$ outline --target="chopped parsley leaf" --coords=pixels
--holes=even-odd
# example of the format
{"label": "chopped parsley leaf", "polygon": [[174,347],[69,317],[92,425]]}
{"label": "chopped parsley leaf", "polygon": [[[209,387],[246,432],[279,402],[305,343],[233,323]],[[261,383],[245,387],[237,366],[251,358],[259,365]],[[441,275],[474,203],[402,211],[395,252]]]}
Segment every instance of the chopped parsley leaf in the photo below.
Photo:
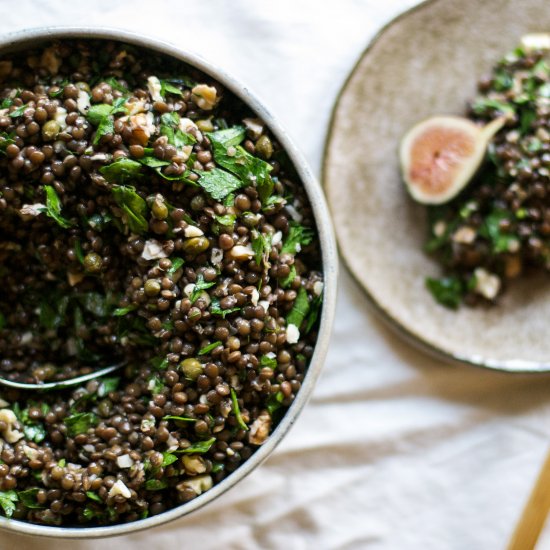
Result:
{"label": "chopped parsley leaf", "polygon": [[118,317],[126,315],[134,310],[138,307],[134,304],[121,308],[117,308],[113,311],[112,315]]}
{"label": "chopped parsley leaf", "polygon": [[290,271],[288,275],[279,281],[280,286],[285,289],[289,287],[297,276],[296,268],[294,264],[290,267]]}
{"label": "chopped parsley leaf", "polygon": [[188,422],[195,422],[198,420],[195,418],[185,417],[181,416],[167,415],[163,417],[163,420],[170,420]]}
{"label": "chopped parsley leaf", "polygon": [[300,287],[294,305],[292,309],[287,316],[286,321],[288,325],[292,324],[299,328],[307,315],[310,309],[310,305],[307,293],[304,287]]}
{"label": "chopped parsley leaf", "polygon": [[172,265],[167,271],[168,274],[173,274],[177,271],[183,266],[185,262],[182,258],[177,257],[172,259]]}
{"label": "chopped parsley leaf", "polygon": [[288,234],[284,242],[281,250],[281,254],[283,253],[296,254],[302,247],[311,243],[314,235],[313,230],[305,227],[295,222],[291,222]]}
{"label": "chopped parsley leaf", "polygon": [[208,354],[209,353],[217,347],[223,343],[220,341],[216,341],[202,348],[198,353],[199,356]]}
{"label": "chopped parsley leaf", "polygon": [[121,185],[116,185],[112,190],[113,195],[117,203],[123,211],[126,217],[126,222],[130,231],[139,234],[147,233],[148,228],[148,223],[145,217],[147,213],[147,206],[145,200],[136,192],[134,187]]}
{"label": "chopped parsley leaf", "polygon": [[246,431],[249,429],[247,425],[244,421],[241,414],[236,393],[232,387],[230,390],[231,394],[231,398],[233,410],[235,416],[239,427]]}
{"label": "chopped parsley leaf", "polygon": [[86,496],[91,500],[101,503],[102,501],[98,494],[92,491],[86,491]]}
{"label": "chopped parsley leaf", "polygon": [[126,98],[118,98],[114,100],[112,105],[106,104],[97,104],[90,107],[86,115],[88,121],[92,124],[97,127],[93,141],[93,145],[97,145],[102,137],[107,134],[114,134],[114,115],[120,113],[125,113],[126,111],[124,104],[126,102]]}
{"label": "chopped parsley leaf", "polygon": [[122,184],[126,181],[135,179],[141,176],[141,163],[127,158],[120,158],[114,162],[99,169],[100,173],[111,183],[115,183]]}
{"label": "chopped parsley leaf", "polygon": [[217,315],[221,315],[224,319],[227,315],[241,310],[241,307],[236,307],[224,309],[221,308],[220,302],[218,298],[215,297],[211,299],[210,310],[211,314]]}
{"label": "chopped parsley leaf", "polygon": [[215,285],[216,283],[215,281],[205,282],[202,274],[199,274],[196,281],[195,286],[191,294],[190,299],[191,303],[194,304],[200,296],[203,291]]}
{"label": "chopped parsley leaf", "polygon": [[87,432],[89,428],[95,426],[99,421],[98,417],[94,413],[88,412],[83,412],[74,414],[65,418],[64,423],[67,428],[67,433],[71,438],[79,434]]}
{"label": "chopped parsley leaf", "polygon": [[266,402],[266,409],[272,417],[274,413],[281,408],[284,399],[284,395],[280,390],[274,394],[271,394],[268,398]]}
{"label": "chopped parsley leaf", "polygon": [[193,444],[189,447],[184,449],[179,449],[175,451],[175,453],[196,454],[202,454],[208,452],[212,446],[216,441],[216,437],[213,437],[204,441],[200,441]]}
{"label": "chopped parsley leaf", "polygon": [[168,466],[172,464],[178,460],[177,456],[169,452],[163,452],[163,461],[161,466],[164,467]]}
{"label": "chopped parsley leaf", "polygon": [[16,491],[12,490],[6,491],[0,491],[0,505],[4,511],[6,517],[11,517],[16,508],[15,504],[19,499],[18,495],[17,495]]}
{"label": "chopped parsley leaf", "polygon": [[44,189],[46,193],[46,206],[44,211],[47,216],[55,220],[61,227],[66,228],[71,227],[71,222],[62,216],[61,215],[61,209],[62,207],[61,202],[53,186],[46,185],[45,184]]}
{"label": "chopped parsley leaf", "polygon": [[464,286],[461,280],[457,277],[450,276],[438,279],[432,278],[426,278],[426,285],[429,290],[437,301],[443,305],[452,309],[457,309],[462,299],[464,292]]}
{"label": "chopped parsley leaf", "polygon": [[23,104],[12,111],[9,115],[11,118],[15,118],[23,115],[24,112],[28,106],[29,105]]}
{"label": "chopped parsley leaf", "polygon": [[18,495],[19,499],[24,506],[30,509],[40,509],[46,507],[38,503],[36,496],[40,489],[37,487],[33,487],[35,488],[30,488],[22,491],[18,491]]}
{"label": "chopped parsley leaf", "polygon": [[120,382],[120,377],[106,377],[101,379],[101,381],[96,394],[100,397],[103,397],[107,395],[111,392],[116,391]]}
{"label": "chopped parsley leaf", "polygon": [[246,184],[233,175],[226,171],[219,168],[213,168],[213,170],[201,172],[198,182],[201,187],[215,200],[221,200],[234,191],[244,186]]}
{"label": "chopped parsley leaf", "polygon": [[268,357],[267,355],[263,355],[260,359],[260,366],[263,367],[268,367],[274,370],[277,366],[277,361],[275,357]]}
{"label": "chopped parsley leaf", "polygon": [[248,153],[243,147],[239,145],[245,137],[245,129],[240,126],[236,126],[215,132],[206,133],[212,144],[214,158],[217,164],[242,180],[244,185],[253,184],[257,187],[262,202],[266,202],[273,190],[273,182],[270,175],[272,168],[270,164]]}
{"label": "chopped parsley leaf", "polygon": [[255,259],[257,265],[261,265],[262,259],[266,265],[268,263],[269,255],[271,251],[272,239],[271,235],[256,232],[253,236],[251,244]]}
{"label": "chopped parsley leaf", "polygon": [[155,491],[164,489],[164,488],[168,487],[168,482],[165,480],[150,479],[152,480],[147,480],[145,483],[145,489],[151,491]]}
{"label": "chopped parsley leaf", "polygon": [[168,92],[169,93],[175,95],[182,96],[182,91],[174,85],[168,80],[164,80],[160,79],[161,88],[160,93],[164,98]]}

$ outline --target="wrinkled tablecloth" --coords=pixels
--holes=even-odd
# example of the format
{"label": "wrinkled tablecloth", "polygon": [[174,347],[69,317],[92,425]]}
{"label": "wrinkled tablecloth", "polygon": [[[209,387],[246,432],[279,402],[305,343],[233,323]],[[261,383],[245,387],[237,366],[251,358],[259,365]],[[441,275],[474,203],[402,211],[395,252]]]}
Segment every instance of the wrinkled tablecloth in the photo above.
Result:
{"label": "wrinkled tablecloth", "polygon": [[[550,442],[550,377],[528,375],[514,376],[468,367],[453,366],[431,358],[403,343],[372,315],[362,292],[342,268],[336,319],[326,366],[312,398],[293,429],[269,460],[240,484],[205,509],[160,528],[106,541],[54,541],[0,533],[0,550],[90,550],[111,545],[118,550],[233,549],[263,549],[488,550],[504,548],[532,486]],[[410,0],[342,0],[335,2],[284,0],[269,2],[240,0],[192,2],[161,0],[112,1],[1,0],[0,33],[34,26],[64,24],[117,26],[157,36],[196,51],[248,84],[280,119],[319,175],[325,137],[331,109],[344,80],[372,36],[391,18],[414,3]],[[550,531],[538,547],[550,549]]]}

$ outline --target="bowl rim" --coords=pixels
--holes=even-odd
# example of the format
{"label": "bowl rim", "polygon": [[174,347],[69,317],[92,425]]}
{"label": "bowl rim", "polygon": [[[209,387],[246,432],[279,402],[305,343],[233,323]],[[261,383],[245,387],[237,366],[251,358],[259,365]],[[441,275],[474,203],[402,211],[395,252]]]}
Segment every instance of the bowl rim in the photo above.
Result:
{"label": "bowl rim", "polygon": [[192,50],[175,45],[161,38],[115,27],[97,26],[48,26],[32,28],[0,35],[0,55],[14,51],[20,51],[51,40],[82,39],[110,40],[127,43],[175,58],[196,68],[215,79],[232,92],[265,122],[288,154],[303,184],[311,206],[317,227],[321,253],[324,282],[324,295],[318,335],[313,354],[301,388],[292,404],[277,427],[263,445],[233,473],[209,490],[188,502],[154,516],[128,523],[94,527],[62,527],[41,525],[0,517],[0,528],[22,534],[38,536],[77,539],[97,538],[127,534],[155,527],[184,516],[202,507],[220,496],[249,474],[269,456],[291,428],[310,396],[321,371],[328,349],[335,312],[337,292],[338,257],[332,223],[322,188],[309,167],[303,155],[276,119],[248,87]]}
{"label": "bowl rim", "polygon": [[[486,356],[463,353],[453,353],[438,347],[434,344],[413,332],[403,324],[392,316],[390,312],[380,303],[376,297],[362,281],[350,264],[337,239],[341,262],[346,270],[367,298],[368,307],[378,319],[395,334],[411,346],[433,358],[444,361],[451,365],[472,367],[514,375],[528,374],[533,375],[538,374],[543,375],[550,373],[550,362],[515,359],[505,360],[496,360]],[[330,148],[332,141],[341,98],[347,90],[360,65],[364,59],[391,28],[412,14],[429,8],[441,0],[424,0],[400,12],[383,25],[374,35],[357,57],[339,90],[332,106],[324,143],[320,179],[323,189],[326,189],[328,167],[330,160]]]}

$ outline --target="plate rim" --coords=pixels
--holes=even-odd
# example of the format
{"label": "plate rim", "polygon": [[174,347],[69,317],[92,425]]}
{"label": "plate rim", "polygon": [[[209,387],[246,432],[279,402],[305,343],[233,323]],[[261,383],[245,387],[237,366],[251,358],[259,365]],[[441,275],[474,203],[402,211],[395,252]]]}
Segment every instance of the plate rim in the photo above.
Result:
{"label": "plate rim", "polygon": [[[485,356],[452,353],[437,346],[408,329],[405,325],[395,318],[385,309],[355,272],[340,243],[340,236],[338,227],[334,223],[334,228],[340,260],[345,269],[367,298],[370,311],[405,342],[436,359],[444,360],[451,364],[463,366],[471,366],[487,370],[507,373],[512,375],[531,374],[546,374],[550,372],[550,360],[546,362],[517,359],[498,360]],[[320,182],[327,198],[328,207],[332,214],[332,205],[327,192],[327,176],[331,145],[334,133],[338,110],[342,99],[364,59],[391,28],[414,13],[428,9],[442,0],[424,0],[399,13],[383,25],[367,43],[356,59],[339,89],[335,99],[332,105],[323,146],[322,159],[320,173]]]}

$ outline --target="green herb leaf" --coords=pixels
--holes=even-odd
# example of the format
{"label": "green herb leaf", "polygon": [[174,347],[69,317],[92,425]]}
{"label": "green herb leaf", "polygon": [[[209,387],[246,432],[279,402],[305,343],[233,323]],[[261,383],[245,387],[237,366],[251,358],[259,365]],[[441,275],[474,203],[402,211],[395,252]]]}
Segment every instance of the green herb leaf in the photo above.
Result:
{"label": "green herb leaf", "polygon": [[36,496],[40,489],[37,487],[33,488],[30,488],[22,491],[18,491],[18,495],[19,499],[24,506],[30,509],[38,509],[45,508],[45,506],[38,503]]}
{"label": "green herb leaf", "polygon": [[0,154],[6,154],[6,150],[9,145],[15,143],[15,140],[12,138],[13,137],[5,132],[0,132]]}
{"label": "green herb leaf", "polygon": [[472,107],[473,112],[477,115],[490,115],[494,111],[500,112],[505,115],[508,114],[515,114],[515,108],[509,104],[498,100],[484,97],[480,97],[473,102]]}
{"label": "green herb leaf", "polygon": [[113,103],[113,105],[105,104],[97,104],[90,107],[86,115],[89,122],[97,127],[93,141],[95,146],[105,134],[114,134],[114,115],[118,113],[125,112],[124,103],[126,102],[126,98],[117,98]]}
{"label": "green herb leaf", "polygon": [[99,421],[98,417],[94,413],[88,412],[83,412],[74,414],[65,418],[64,423],[67,428],[67,433],[71,438],[79,434],[87,432],[89,428],[95,426]]}
{"label": "green herb leaf", "polygon": [[47,216],[55,220],[61,227],[66,228],[71,227],[71,222],[63,217],[61,215],[61,202],[55,190],[52,186],[46,185],[45,184],[44,189],[46,193],[46,205],[45,212]]}
{"label": "green herb leaf", "polygon": [[223,463],[217,462],[213,462],[211,472],[213,473],[217,473],[222,471],[225,469],[225,465]]}
{"label": "green herb leaf", "polygon": [[98,318],[104,318],[110,316],[111,308],[105,295],[98,292],[88,292],[80,296],[79,300],[85,310],[91,313]]}
{"label": "green herb leaf", "polygon": [[172,265],[167,271],[167,273],[171,275],[173,274],[181,268],[184,264],[185,263],[184,259],[180,258],[181,257],[171,258],[172,264]]}
{"label": "green herb leaf", "polygon": [[101,381],[96,394],[100,397],[103,397],[107,395],[111,392],[116,391],[120,382],[120,377],[103,377]]}
{"label": "green herb leaf", "polygon": [[524,135],[529,132],[533,123],[537,118],[537,114],[535,110],[531,109],[522,109],[520,116],[520,134]]}
{"label": "green herb leaf", "polygon": [[15,504],[19,499],[18,495],[17,495],[16,491],[12,490],[6,491],[0,491],[0,505],[4,511],[6,517],[11,517],[16,508]]}
{"label": "green herb leaf", "polygon": [[281,408],[284,399],[284,395],[280,390],[274,394],[271,394],[266,401],[266,409],[272,417],[274,413]]}
{"label": "green herb leaf", "polygon": [[154,156],[145,156],[138,160],[142,164],[153,169],[165,167],[170,165],[170,162],[163,160],[159,159]]}
{"label": "green herb leaf", "polygon": [[183,131],[179,128],[180,118],[177,113],[171,112],[173,113],[166,113],[161,116],[160,134],[167,137],[169,143],[178,149],[182,149],[185,145],[192,145],[196,143],[196,138],[192,135]]}
{"label": "green herb leaf", "polygon": [[149,491],[156,491],[164,489],[169,486],[167,481],[163,479],[164,480],[150,479],[152,480],[147,480],[145,483],[145,489]]}
{"label": "green herb leaf", "polygon": [[512,220],[512,216],[508,211],[498,209],[491,212],[484,220],[482,225],[479,230],[479,235],[491,241],[493,253],[497,254],[508,251],[511,242],[518,240],[517,236],[510,233],[506,233],[501,230],[501,223],[505,220]]}
{"label": "green herb leaf", "polygon": [[148,379],[148,383],[147,387],[151,392],[153,396],[158,394],[162,392],[164,388],[164,383],[158,376],[154,375]]}
{"label": "green herb leaf", "polygon": [[147,206],[145,200],[135,191],[134,187],[119,185],[112,188],[112,192],[116,202],[122,209],[126,216],[126,222],[130,230],[135,233],[140,234],[146,233],[148,229],[148,223],[145,217],[147,214]]}
{"label": "green herb leaf", "polygon": [[260,359],[260,366],[263,367],[268,367],[274,370],[275,369],[277,368],[277,361],[275,357],[268,357],[267,355],[263,355]]}
{"label": "green herb leaf", "polygon": [[291,324],[295,325],[298,328],[300,328],[303,321],[307,315],[310,309],[310,305],[307,293],[304,287],[300,287],[295,301],[292,309],[286,318],[287,326]]}
{"label": "green herb leaf", "polygon": [[84,263],[84,255],[82,247],[80,240],[77,239],[75,242],[74,248],[76,256],[79,262],[82,264]]}
{"label": "green herb leaf", "polygon": [[510,89],[513,85],[513,78],[507,73],[503,71],[498,71],[494,76],[494,88],[498,91],[505,91]]}
{"label": "green herb leaf", "polygon": [[207,133],[212,145],[215,160],[217,164],[241,179],[246,184],[254,184],[257,188],[262,202],[266,201],[272,193],[273,185],[270,175],[272,168],[270,164],[252,155],[239,145],[245,136],[245,128],[238,126],[214,132]]}
{"label": "green herb leaf", "polygon": [[179,115],[175,112],[168,112],[170,113],[165,113],[161,115],[160,119],[162,124],[173,128],[177,128],[179,125],[180,119]]}
{"label": "green herb leaf", "polygon": [[230,390],[231,394],[231,398],[233,410],[239,427],[246,431],[249,429],[247,425],[244,421],[241,414],[236,393],[232,387]]}
{"label": "green herb leaf", "polygon": [[243,182],[228,172],[227,171],[217,168],[201,173],[198,182],[201,187],[215,200],[222,200],[229,194],[245,185]]}
{"label": "green herb leaf", "polygon": [[307,316],[307,320],[306,324],[305,333],[309,333],[317,321],[319,316],[322,304],[322,294],[315,297],[310,304],[310,310]]}
{"label": "green herb leaf", "polygon": [[23,104],[12,111],[9,115],[10,117],[15,118],[16,118],[23,115],[24,111],[28,108],[28,105],[24,104]]}
{"label": "green herb leaf", "polygon": [[[224,147],[225,149],[232,146],[234,147],[240,144],[245,139],[246,131],[244,127],[240,126],[236,126],[229,128],[207,133],[207,135],[211,142]],[[226,154],[226,151],[222,152]]]}
{"label": "green herb leaf", "polygon": [[107,104],[97,104],[91,106],[87,112],[86,116],[89,122],[96,126],[100,124],[104,118],[111,114],[114,106]]}
{"label": "green herb leaf", "polygon": [[198,353],[199,356],[201,356],[209,353],[217,347],[223,343],[220,341],[216,341],[202,348]]}
{"label": "green herb leaf", "polygon": [[251,242],[252,250],[254,251],[256,264],[260,265],[263,259],[265,265],[268,263],[269,255],[271,251],[272,241],[272,235],[255,232]]}
{"label": "green herb leaf", "polygon": [[163,458],[162,467],[166,467],[172,464],[178,460],[178,456],[173,454],[169,452],[163,452]]}
{"label": "green herb leaf", "polygon": [[461,302],[464,292],[464,286],[461,280],[457,277],[448,276],[450,277],[443,277],[439,279],[429,278],[426,279],[426,285],[429,290],[437,301],[443,305],[452,309],[457,309]]}
{"label": "green herb leaf", "polygon": [[138,308],[137,307],[137,305],[133,304],[122,308],[117,308],[113,311],[112,315],[117,317],[124,316]]}
{"label": "green herb leaf", "polygon": [[158,357],[153,357],[150,361],[152,366],[157,370],[164,370],[167,368],[168,364],[168,359],[164,356],[156,356]]}
{"label": "green herb leaf", "polygon": [[70,300],[69,296],[65,295],[60,297],[56,296],[52,301],[56,307],[56,310],[46,300],[40,303],[39,310],[39,321],[40,325],[48,330],[56,330],[66,323],[68,305]]}
{"label": "green herb leaf", "polygon": [[183,95],[181,90],[172,84],[171,84],[169,80],[160,80],[161,88],[160,93],[164,98],[168,92],[169,93],[175,95],[181,96]]}
{"label": "green herb leaf", "polygon": [[294,264],[290,267],[290,270],[289,275],[285,277],[279,281],[280,286],[285,289],[289,287],[295,279],[297,275],[296,268]]}
{"label": "green herb leaf", "polygon": [[288,234],[284,242],[281,250],[281,254],[286,253],[295,254],[300,250],[302,246],[306,246],[312,242],[314,234],[313,230],[305,227],[295,222],[291,222]]}
{"label": "green herb leaf", "polygon": [[214,315],[221,315],[224,319],[227,315],[241,310],[241,307],[237,307],[222,309],[220,303],[219,299],[214,296],[211,300],[210,309],[210,313]]}
{"label": "green herb leaf", "polygon": [[112,221],[112,216],[108,212],[104,214],[95,214],[88,219],[89,225],[97,231],[101,232],[107,225],[108,223]]}
{"label": "green herb leaf", "polygon": [[215,216],[216,221],[222,226],[225,227],[233,227],[234,224],[236,220],[236,216],[233,214],[225,214],[227,215],[219,216]]}
{"label": "green herb leaf", "polygon": [[86,491],[86,496],[91,500],[101,503],[103,502],[101,498],[100,498],[98,494],[92,491]]}
{"label": "green herb leaf", "polygon": [[204,290],[210,288],[216,284],[215,280],[210,282],[205,282],[202,274],[199,274],[196,281],[195,286],[191,294],[190,299],[191,303],[194,304]]}
{"label": "green herb leaf", "polygon": [[173,452],[179,453],[192,454],[202,454],[208,452],[213,444],[216,442],[216,438],[212,436],[212,438],[204,441],[200,441],[193,444],[189,447],[185,449],[179,449]]}
{"label": "green herb leaf", "polygon": [[33,442],[38,443],[42,442],[47,436],[47,431],[42,423],[37,422],[23,426],[23,431],[26,439]]}
{"label": "green herb leaf", "polygon": [[128,88],[121,84],[116,78],[112,77],[108,77],[103,81],[107,84],[111,86],[111,88],[127,94],[129,92]]}
{"label": "green herb leaf", "polygon": [[167,415],[163,417],[163,420],[171,420],[187,422],[195,422],[198,420],[195,418],[185,417],[181,416]]}
{"label": "green herb leaf", "polygon": [[116,161],[108,165],[102,167],[99,171],[110,183],[115,183],[122,184],[129,180],[133,180],[141,176],[141,163],[127,158],[121,158]]}

